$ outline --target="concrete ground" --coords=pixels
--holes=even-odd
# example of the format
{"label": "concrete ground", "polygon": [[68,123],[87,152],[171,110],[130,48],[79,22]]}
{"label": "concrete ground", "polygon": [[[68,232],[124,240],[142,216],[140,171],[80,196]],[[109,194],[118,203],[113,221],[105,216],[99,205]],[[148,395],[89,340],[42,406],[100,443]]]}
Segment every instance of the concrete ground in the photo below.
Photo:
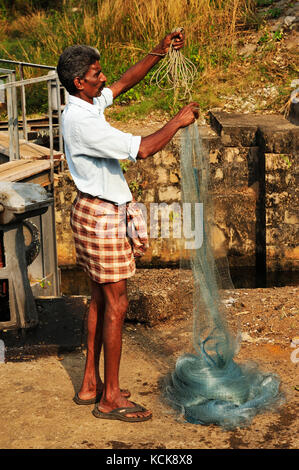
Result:
{"label": "concrete ground", "polygon": [[214,425],[208,427],[181,422],[161,401],[161,384],[166,374],[173,369],[175,358],[185,351],[191,339],[192,321],[188,318],[171,322],[161,323],[151,328],[140,324],[126,323],[124,329],[123,355],[121,365],[121,387],[130,389],[133,400],[153,410],[153,419],[143,423],[130,423],[96,419],[91,413],[93,406],[78,406],[71,399],[79,388],[84,368],[85,354],[82,336],[82,314],[86,309],[87,300],[83,297],[66,298],[46,303],[38,302],[42,328],[27,333],[26,338],[11,332],[1,334],[6,346],[6,362],[0,364],[1,381],[0,386],[0,448],[5,449],[297,449],[299,444],[298,429],[298,405],[299,401],[298,382],[298,363],[289,359],[293,349],[284,340],[256,341],[249,335],[245,336],[236,360],[242,362],[249,359],[257,362],[262,369],[278,373],[282,382],[282,388],[286,395],[286,402],[278,412],[257,415],[248,428],[225,431]]}

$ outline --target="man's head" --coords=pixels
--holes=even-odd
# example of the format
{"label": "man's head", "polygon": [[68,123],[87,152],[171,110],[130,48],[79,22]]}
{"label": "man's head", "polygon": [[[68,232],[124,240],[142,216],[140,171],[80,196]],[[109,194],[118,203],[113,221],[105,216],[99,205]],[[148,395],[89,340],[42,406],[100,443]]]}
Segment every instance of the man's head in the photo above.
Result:
{"label": "man's head", "polygon": [[[57,73],[62,84],[70,94],[75,95],[79,93],[87,86],[87,93],[93,93],[96,97],[98,88],[103,88],[106,78],[102,73],[99,62],[100,54],[98,50],[92,47],[84,45],[75,45],[69,47],[64,50],[59,59],[57,67]],[[97,90],[93,90],[90,86],[94,88],[97,86]],[[88,82],[90,78],[92,82]]]}

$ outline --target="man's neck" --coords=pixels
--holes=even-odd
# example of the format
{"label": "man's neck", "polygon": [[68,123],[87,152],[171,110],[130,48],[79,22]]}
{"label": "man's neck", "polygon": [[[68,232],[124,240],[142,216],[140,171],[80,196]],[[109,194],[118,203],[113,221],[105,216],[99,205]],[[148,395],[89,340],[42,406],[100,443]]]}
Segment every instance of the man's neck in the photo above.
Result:
{"label": "man's neck", "polygon": [[94,104],[93,102],[93,98],[91,98],[85,95],[84,93],[80,92],[73,95],[74,96],[83,100],[93,105]]}

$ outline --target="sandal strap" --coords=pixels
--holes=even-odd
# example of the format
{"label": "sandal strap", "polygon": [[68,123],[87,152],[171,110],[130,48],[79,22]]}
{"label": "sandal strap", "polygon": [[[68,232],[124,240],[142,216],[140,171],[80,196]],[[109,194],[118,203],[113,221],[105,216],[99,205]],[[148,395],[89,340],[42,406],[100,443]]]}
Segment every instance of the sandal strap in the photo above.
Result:
{"label": "sandal strap", "polygon": [[134,406],[132,407],[123,407],[112,410],[112,412],[127,414],[129,413],[142,412],[146,411],[146,408],[133,402],[130,402],[134,404]]}

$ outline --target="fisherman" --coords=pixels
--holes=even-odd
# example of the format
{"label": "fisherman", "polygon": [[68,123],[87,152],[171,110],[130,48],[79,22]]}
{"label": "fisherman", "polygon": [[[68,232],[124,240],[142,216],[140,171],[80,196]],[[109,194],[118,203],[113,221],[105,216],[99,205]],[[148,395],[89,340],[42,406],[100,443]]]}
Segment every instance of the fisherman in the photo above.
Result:
{"label": "fisherman", "polygon": [[[142,137],[123,132],[109,125],[104,116],[104,109],[112,104],[114,99],[140,82],[168,51],[171,46],[178,50],[183,47],[185,39],[182,31],[169,34],[147,55],[123,74],[120,79],[110,86],[106,86],[106,77],[100,63],[100,55],[97,49],[83,45],[69,46],[60,56],[57,68],[59,79],[70,95],[62,116],[62,129],[68,166],[78,192],[71,210],[71,221],[78,263],[84,268],[91,281],[91,299],[88,313],[87,330],[87,352],[84,375],[80,391],[75,395],[74,400],[77,404],[95,404],[93,415],[99,418],[116,419],[131,422],[145,421],[152,417],[152,412],[129,400],[130,392],[119,388],[119,370],[122,346],[122,328],[128,305],[126,280],[135,273],[135,257],[142,255],[148,244],[147,236],[140,225],[140,235],[132,242],[125,233],[115,230],[119,220],[120,208],[125,208],[126,223],[133,218],[135,222],[141,219],[119,164],[119,160],[145,159],[164,148],[179,129],[188,126],[198,118],[198,104],[193,102],[183,107],[174,117],[155,133]],[[99,371],[99,363],[102,346],[104,354],[104,378],[102,382]]]}

